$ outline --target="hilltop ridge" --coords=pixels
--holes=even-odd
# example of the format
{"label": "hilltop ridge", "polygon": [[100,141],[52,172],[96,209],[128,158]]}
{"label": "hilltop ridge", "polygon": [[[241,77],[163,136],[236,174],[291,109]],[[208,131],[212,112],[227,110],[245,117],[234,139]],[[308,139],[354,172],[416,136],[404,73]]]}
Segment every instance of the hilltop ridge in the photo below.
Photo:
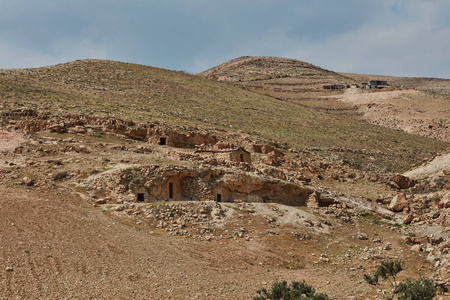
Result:
{"label": "hilltop ridge", "polygon": [[309,63],[293,59],[274,57],[248,56],[243,56],[226,62],[198,74],[200,76],[218,81],[236,83],[249,89],[265,93],[278,98],[280,92],[290,92],[299,95],[310,92],[323,91],[323,84],[341,84],[345,83],[350,84],[357,82],[350,78],[329,70],[324,69]]}

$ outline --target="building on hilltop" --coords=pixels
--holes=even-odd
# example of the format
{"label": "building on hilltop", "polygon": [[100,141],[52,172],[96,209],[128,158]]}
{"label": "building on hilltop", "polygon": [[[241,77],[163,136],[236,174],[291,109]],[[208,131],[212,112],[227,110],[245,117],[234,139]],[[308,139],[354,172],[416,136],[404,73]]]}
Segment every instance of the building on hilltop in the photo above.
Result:
{"label": "building on hilltop", "polygon": [[367,83],[362,83],[362,86],[367,88],[370,89],[383,88],[389,86],[387,82],[388,81],[375,80],[371,80]]}

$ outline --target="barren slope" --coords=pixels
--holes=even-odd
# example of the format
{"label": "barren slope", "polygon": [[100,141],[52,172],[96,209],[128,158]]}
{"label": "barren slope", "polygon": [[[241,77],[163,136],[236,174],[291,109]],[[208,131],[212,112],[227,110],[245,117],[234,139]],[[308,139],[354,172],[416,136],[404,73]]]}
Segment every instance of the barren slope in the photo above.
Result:
{"label": "barren slope", "polygon": [[[244,223],[238,217],[233,227],[244,227],[252,236],[251,240],[220,238],[208,242],[171,236],[159,230],[136,224],[132,220],[111,218],[87,203],[76,199],[62,190],[51,193],[15,188],[0,188],[0,298],[43,299],[80,298],[113,299],[250,299],[258,288],[267,287],[276,280],[306,280],[319,290],[337,298],[348,297],[352,295],[371,295],[372,291],[362,280],[363,268],[372,269],[376,262],[376,258],[364,259],[375,255],[362,249],[377,249],[378,244],[353,238],[355,226],[341,225],[333,221],[335,231],[339,231],[339,237],[326,234],[318,235],[312,230],[299,229],[293,220],[289,220],[280,229],[265,225],[261,218],[248,213],[246,209],[237,212],[246,215]],[[408,263],[414,262],[416,268],[403,275],[418,276],[417,272],[428,274],[428,267],[420,257],[409,251],[398,235],[386,229],[372,235],[374,225],[363,222],[356,227],[360,232],[366,232],[370,238],[379,238],[383,244],[391,243],[395,250],[381,251],[379,256],[392,255],[403,258]],[[301,236],[307,232],[312,237],[306,240],[295,238],[293,231]],[[282,207],[280,211],[290,210]]]}

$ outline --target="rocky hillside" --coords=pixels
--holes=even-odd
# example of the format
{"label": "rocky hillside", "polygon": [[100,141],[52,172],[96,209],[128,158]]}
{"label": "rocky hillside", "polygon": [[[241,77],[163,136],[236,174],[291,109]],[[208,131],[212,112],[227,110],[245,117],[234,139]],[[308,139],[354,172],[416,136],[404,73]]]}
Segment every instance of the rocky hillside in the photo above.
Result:
{"label": "rocky hillside", "polygon": [[[338,156],[358,164],[361,157],[353,151],[334,151],[335,148],[347,148],[369,153],[379,151],[396,156],[396,164],[389,164],[390,160],[386,160],[374,167],[382,170],[387,165],[389,170],[404,171],[412,164],[446,148],[446,144],[414,137],[395,130],[388,130],[378,126],[371,126],[355,118],[337,116],[321,111],[284,102],[276,101],[272,98],[238,88],[230,84],[222,84],[196,76],[156,68],[110,61],[84,60],[60,65],[34,69],[4,70],[0,71],[0,97],[5,112],[3,120],[9,122],[9,113],[19,109],[35,109],[38,120],[67,115],[96,116],[131,121],[137,125],[155,123],[167,124],[181,131],[197,128],[203,129],[214,128],[235,133],[243,133],[285,146],[297,148],[312,148],[322,151],[327,148]],[[339,77],[332,72],[320,71]],[[322,69],[308,65],[314,70]],[[378,158],[372,163],[376,164]]]}
{"label": "rocky hillside", "polygon": [[[449,291],[449,263],[450,172],[439,155],[448,149],[448,143],[370,124],[350,115],[346,117],[288,102],[240,88],[229,82],[219,82],[187,74],[149,67],[110,61],[84,60],[43,68],[0,71],[0,298],[38,298],[159,299],[164,298],[221,299],[250,299],[258,288],[267,287],[277,280],[305,280],[335,298],[372,297],[376,294],[362,279],[364,273],[370,273],[384,258],[403,258],[408,267],[404,275],[433,277],[442,295]],[[331,78],[342,78],[335,74],[304,63],[303,68]],[[434,170],[438,164],[439,172],[428,173],[423,170]]]}

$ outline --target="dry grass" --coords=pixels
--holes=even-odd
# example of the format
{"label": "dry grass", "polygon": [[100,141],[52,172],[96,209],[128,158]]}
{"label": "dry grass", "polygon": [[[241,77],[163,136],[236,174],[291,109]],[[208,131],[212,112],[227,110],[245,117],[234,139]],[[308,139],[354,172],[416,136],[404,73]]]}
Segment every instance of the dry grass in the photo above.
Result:
{"label": "dry grass", "polygon": [[[35,107],[52,115],[63,115],[68,113],[91,114],[132,120],[138,123],[161,122],[180,127],[214,127],[251,134],[280,143],[286,143],[291,147],[301,148],[312,147],[323,149],[334,147],[375,150],[396,155],[396,170],[401,170],[426,156],[430,156],[449,147],[446,143],[410,135],[402,132],[368,124],[350,116],[344,117],[279,100],[236,87],[227,83],[220,83],[188,74],[132,64],[108,61],[92,60],[83,60],[50,67],[34,69],[6,70],[0,71],[0,96],[3,103],[15,102],[25,106]],[[328,74],[336,74],[327,70]]]}

